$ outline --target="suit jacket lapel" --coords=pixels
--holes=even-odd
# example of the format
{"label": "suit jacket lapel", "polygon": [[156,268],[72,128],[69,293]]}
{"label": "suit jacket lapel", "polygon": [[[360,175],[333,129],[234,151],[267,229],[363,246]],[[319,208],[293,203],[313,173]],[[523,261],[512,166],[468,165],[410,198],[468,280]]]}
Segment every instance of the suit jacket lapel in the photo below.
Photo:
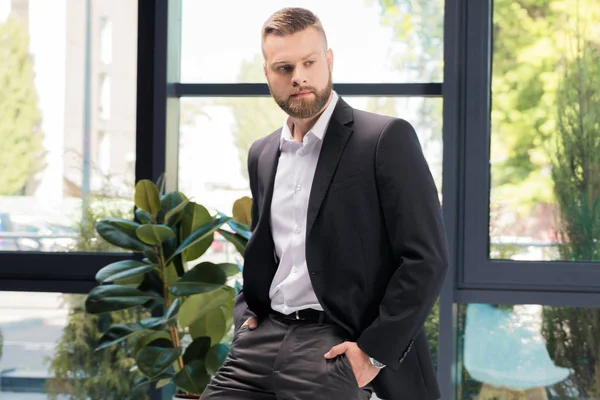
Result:
{"label": "suit jacket lapel", "polygon": [[352,133],[352,128],[348,126],[353,122],[353,109],[345,102],[340,98],[335,108],[328,126],[323,142],[317,165],[309,199],[307,218],[307,237],[312,228],[332,179],[346,144]]}

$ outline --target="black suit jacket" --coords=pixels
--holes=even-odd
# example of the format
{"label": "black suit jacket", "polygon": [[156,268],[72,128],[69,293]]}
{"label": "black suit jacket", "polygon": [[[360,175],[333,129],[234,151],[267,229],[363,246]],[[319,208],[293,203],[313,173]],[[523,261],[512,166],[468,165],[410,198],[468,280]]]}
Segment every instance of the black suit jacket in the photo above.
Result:
{"label": "black suit jacket", "polygon": [[[447,246],[437,191],[414,129],[404,120],[355,110],[339,98],[325,135],[312,186],[308,206],[306,240],[306,261],[314,291],[325,312],[349,333],[350,337],[366,354],[387,365],[373,381],[376,394],[383,399],[438,399],[440,394],[424,331],[424,323],[440,292],[447,268]],[[270,225],[270,209],[278,160],[281,129],[253,143],[249,152],[248,165],[253,204],[252,213],[252,235],[244,253],[243,290],[237,297],[234,313],[236,329],[251,315],[262,317],[270,311],[269,289],[277,268]]]}

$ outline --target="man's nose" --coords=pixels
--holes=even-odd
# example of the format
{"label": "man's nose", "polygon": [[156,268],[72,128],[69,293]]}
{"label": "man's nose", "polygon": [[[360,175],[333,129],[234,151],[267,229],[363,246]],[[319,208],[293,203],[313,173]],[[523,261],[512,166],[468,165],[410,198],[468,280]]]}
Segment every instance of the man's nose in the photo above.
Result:
{"label": "man's nose", "polygon": [[292,77],[292,83],[296,86],[304,84],[306,84],[307,80],[304,71],[300,68],[294,68],[294,73]]}

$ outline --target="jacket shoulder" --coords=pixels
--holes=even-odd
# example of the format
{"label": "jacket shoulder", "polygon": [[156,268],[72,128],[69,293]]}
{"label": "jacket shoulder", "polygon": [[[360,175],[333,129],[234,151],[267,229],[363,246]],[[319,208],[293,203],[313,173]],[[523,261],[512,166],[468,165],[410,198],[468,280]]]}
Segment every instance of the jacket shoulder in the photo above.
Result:
{"label": "jacket shoulder", "polygon": [[257,156],[261,153],[266,144],[273,140],[278,140],[281,134],[282,127],[278,129],[267,135],[255,140],[250,147],[249,152],[249,158]]}
{"label": "jacket shoulder", "polygon": [[413,130],[411,124],[407,121],[401,118],[378,114],[361,110],[354,109],[354,123],[356,128],[356,131],[364,133],[370,136],[379,137],[386,127],[391,127],[398,129],[410,131]]}

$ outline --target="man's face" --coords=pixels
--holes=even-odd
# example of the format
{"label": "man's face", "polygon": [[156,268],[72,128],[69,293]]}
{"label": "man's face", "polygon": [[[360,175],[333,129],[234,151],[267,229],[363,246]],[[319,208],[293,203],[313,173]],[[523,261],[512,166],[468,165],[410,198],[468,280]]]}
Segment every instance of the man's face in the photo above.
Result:
{"label": "man's face", "polygon": [[279,106],[289,115],[295,118],[311,118],[320,112],[328,102],[332,89],[331,71],[333,66],[333,54],[331,50],[327,51],[324,37],[317,31],[310,27],[304,30],[291,35],[282,36],[268,35],[263,43],[263,51],[265,59],[265,73],[272,96]]}

